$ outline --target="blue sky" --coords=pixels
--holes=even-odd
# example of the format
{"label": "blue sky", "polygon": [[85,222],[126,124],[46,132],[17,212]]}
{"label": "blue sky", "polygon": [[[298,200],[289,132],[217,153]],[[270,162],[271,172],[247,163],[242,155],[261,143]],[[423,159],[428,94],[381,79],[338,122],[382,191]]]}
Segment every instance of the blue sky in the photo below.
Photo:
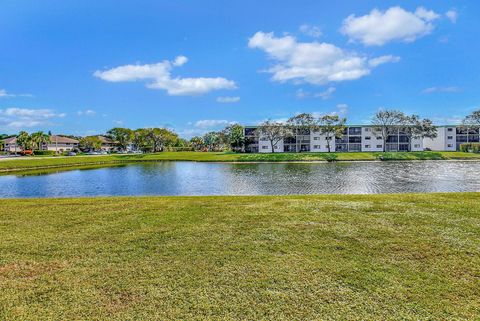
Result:
{"label": "blue sky", "polygon": [[115,126],[135,128],[167,125],[186,137],[221,128],[230,122],[253,124],[266,119],[284,119],[299,112],[336,113],[347,116],[349,123],[368,123],[372,114],[380,108],[393,108],[431,118],[439,124],[452,123],[480,106],[480,65],[479,61],[480,3],[475,1],[338,1],[333,4],[323,1],[72,1],[23,1],[3,0],[0,7],[0,133],[41,130],[78,135],[101,133]]}

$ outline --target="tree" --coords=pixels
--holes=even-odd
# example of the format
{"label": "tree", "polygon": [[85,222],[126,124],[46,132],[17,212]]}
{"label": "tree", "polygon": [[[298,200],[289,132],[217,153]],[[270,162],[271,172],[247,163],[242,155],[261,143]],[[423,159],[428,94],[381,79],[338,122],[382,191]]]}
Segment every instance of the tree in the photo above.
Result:
{"label": "tree", "polygon": [[125,128],[116,127],[116,128],[111,129],[106,133],[112,137],[112,139],[116,141],[116,145],[122,150],[126,150],[131,142],[134,136],[133,137],[133,132],[131,129]]}
{"label": "tree", "polygon": [[132,142],[136,150],[140,150],[144,152],[146,152],[151,151],[152,145],[150,141],[148,129],[141,128],[133,131],[133,137]]}
{"label": "tree", "polygon": [[205,146],[205,144],[203,138],[198,136],[197,136],[190,138],[190,144],[192,145],[193,149],[197,151],[202,150]]}
{"label": "tree", "polygon": [[319,121],[312,114],[308,113],[301,113],[303,114],[299,114],[292,117],[287,120],[287,124],[295,129],[300,130],[317,130],[319,126]]}
{"label": "tree", "polygon": [[260,124],[257,129],[259,133],[260,137],[264,138],[270,142],[271,148],[273,154],[276,146],[277,146],[278,142],[285,138],[293,135],[292,127],[278,122],[268,120]]}
{"label": "tree", "polygon": [[383,143],[383,152],[386,152],[386,145],[388,136],[393,135],[398,129],[401,124],[404,115],[402,112],[395,110],[387,110],[385,111],[380,111],[375,114],[372,120],[372,124],[374,127],[374,131],[382,137]]}
{"label": "tree", "polygon": [[31,137],[27,132],[23,131],[21,131],[17,137],[17,146],[19,146],[22,150],[26,150],[31,148],[32,146],[32,141]]}
{"label": "tree", "polygon": [[39,131],[31,134],[32,147],[37,150],[41,150],[42,145],[45,143],[49,143],[50,141],[50,136],[42,131]]}
{"label": "tree", "polygon": [[342,138],[345,128],[346,118],[341,118],[337,115],[325,115],[320,118],[319,124],[320,122],[320,133],[326,136],[328,152],[331,153],[331,140],[337,138]]}
{"label": "tree", "polygon": [[88,137],[84,137],[79,140],[79,147],[84,150],[98,150],[101,148],[102,144],[102,143],[101,139],[97,136],[86,136]]}
{"label": "tree", "polygon": [[470,134],[480,128],[480,110],[475,111],[471,113],[473,114],[468,115],[463,119],[461,128],[466,131],[467,136],[467,142],[469,142]]}
{"label": "tree", "polygon": [[[308,135],[311,131],[315,131],[319,130],[319,120],[309,113],[302,113],[292,117],[287,120],[287,124],[290,128],[294,134],[304,135]],[[296,150],[300,150],[299,141],[295,142],[297,143]]]}
{"label": "tree", "polygon": [[154,152],[158,152],[163,151],[165,147],[171,146],[176,142],[178,138],[177,134],[165,128],[146,128],[146,142],[151,145],[151,150]]}
{"label": "tree", "polygon": [[220,146],[222,142],[221,138],[218,132],[213,131],[206,133],[203,137],[203,141],[208,151],[216,151],[220,149]]}
{"label": "tree", "polygon": [[400,122],[401,124],[400,130],[408,137],[409,143],[409,150],[413,149],[412,148],[412,143],[413,139],[425,138],[425,137],[434,139],[433,138],[437,137],[437,130],[432,121],[428,119],[422,119],[417,115],[402,115]]}
{"label": "tree", "polygon": [[233,151],[241,151],[243,147],[245,142],[244,131],[244,127],[238,124],[232,124],[234,125],[227,126],[223,131],[224,135],[226,138],[227,142],[230,146]]}
{"label": "tree", "polygon": [[466,116],[462,123],[468,125],[469,125],[472,127],[480,127],[480,110],[477,110],[473,112],[470,115]]}

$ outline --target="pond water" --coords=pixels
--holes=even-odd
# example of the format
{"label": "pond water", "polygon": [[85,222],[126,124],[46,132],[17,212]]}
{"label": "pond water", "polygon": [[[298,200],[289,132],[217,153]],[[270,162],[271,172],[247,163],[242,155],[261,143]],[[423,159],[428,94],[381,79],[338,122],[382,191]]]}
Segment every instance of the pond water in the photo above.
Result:
{"label": "pond water", "polygon": [[0,197],[6,198],[17,197],[43,197],[137,195],[275,195],[298,194],[366,194],[420,192],[447,192],[480,191],[480,162],[456,161],[420,161],[416,162],[365,162],[311,163],[272,163],[238,164],[182,162],[164,162],[133,164],[112,167],[48,172],[44,173],[6,175],[0,176]]}

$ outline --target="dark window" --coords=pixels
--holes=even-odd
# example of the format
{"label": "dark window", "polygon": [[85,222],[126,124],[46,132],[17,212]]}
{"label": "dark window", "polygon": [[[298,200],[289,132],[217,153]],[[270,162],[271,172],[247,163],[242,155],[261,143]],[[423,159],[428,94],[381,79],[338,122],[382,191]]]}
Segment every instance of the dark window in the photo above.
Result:
{"label": "dark window", "polygon": [[361,127],[349,127],[348,131],[349,133],[349,135],[361,135]]}
{"label": "dark window", "polygon": [[370,136],[366,136],[365,139],[366,140],[371,140],[371,137]]}
{"label": "dark window", "polygon": [[467,135],[460,135],[456,137],[456,141],[459,142],[464,143],[462,142],[467,142]]}
{"label": "dark window", "polygon": [[479,135],[469,135],[469,142],[479,142]]}
{"label": "dark window", "polygon": [[349,139],[349,143],[361,143],[361,137],[354,136],[350,136]]}
{"label": "dark window", "polygon": [[398,136],[394,135],[396,136],[388,136],[387,141],[389,143],[397,143],[398,141]]}
{"label": "dark window", "polygon": [[399,142],[403,143],[407,143],[409,142],[409,138],[406,136],[399,136]]}
{"label": "dark window", "polygon": [[295,144],[296,142],[296,138],[294,137],[287,137],[285,138],[284,139],[284,144]]}

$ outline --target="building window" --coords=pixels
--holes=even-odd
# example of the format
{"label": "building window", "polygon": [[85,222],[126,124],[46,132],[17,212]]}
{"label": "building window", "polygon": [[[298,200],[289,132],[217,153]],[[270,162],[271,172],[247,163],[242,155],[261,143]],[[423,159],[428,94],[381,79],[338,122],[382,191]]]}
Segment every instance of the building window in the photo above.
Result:
{"label": "building window", "polygon": [[274,149],[278,149],[278,146],[274,146]]}
{"label": "building window", "polygon": [[377,140],[382,140],[384,139],[380,136],[376,137]]}
{"label": "building window", "polygon": [[448,132],[452,132],[453,130],[453,128],[448,128],[447,130]]}
{"label": "building window", "polygon": [[371,140],[371,137],[370,136],[366,136],[365,139],[366,140]]}
{"label": "building window", "polygon": [[314,145],[314,149],[320,149],[321,148],[320,145]]}
{"label": "building window", "polygon": [[448,136],[447,139],[451,139],[449,140],[453,139],[453,136]]}
{"label": "building window", "polygon": [[365,132],[369,132],[372,130],[369,128],[365,128]]}
{"label": "building window", "polygon": [[268,146],[262,146],[262,149],[268,149]]}
{"label": "building window", "polygon": [[372,146],[368,145],[365,145],[365,148],[370,148]]}
{"label": "building window", "polygon": [[377,148],[382,148],[382,145],[377,145]]}
{"label": "building window", "polygon": [[414,147],[416,148],[420,148],[420,144],[415,144]]}
{"label": "building window", "polygon": [[447,147],[450,148],[454,146],[452,144],[448,144]]}
{"label": "building window", "polygon": [[314,140],[319,140],[320,137],[314,137]]}

